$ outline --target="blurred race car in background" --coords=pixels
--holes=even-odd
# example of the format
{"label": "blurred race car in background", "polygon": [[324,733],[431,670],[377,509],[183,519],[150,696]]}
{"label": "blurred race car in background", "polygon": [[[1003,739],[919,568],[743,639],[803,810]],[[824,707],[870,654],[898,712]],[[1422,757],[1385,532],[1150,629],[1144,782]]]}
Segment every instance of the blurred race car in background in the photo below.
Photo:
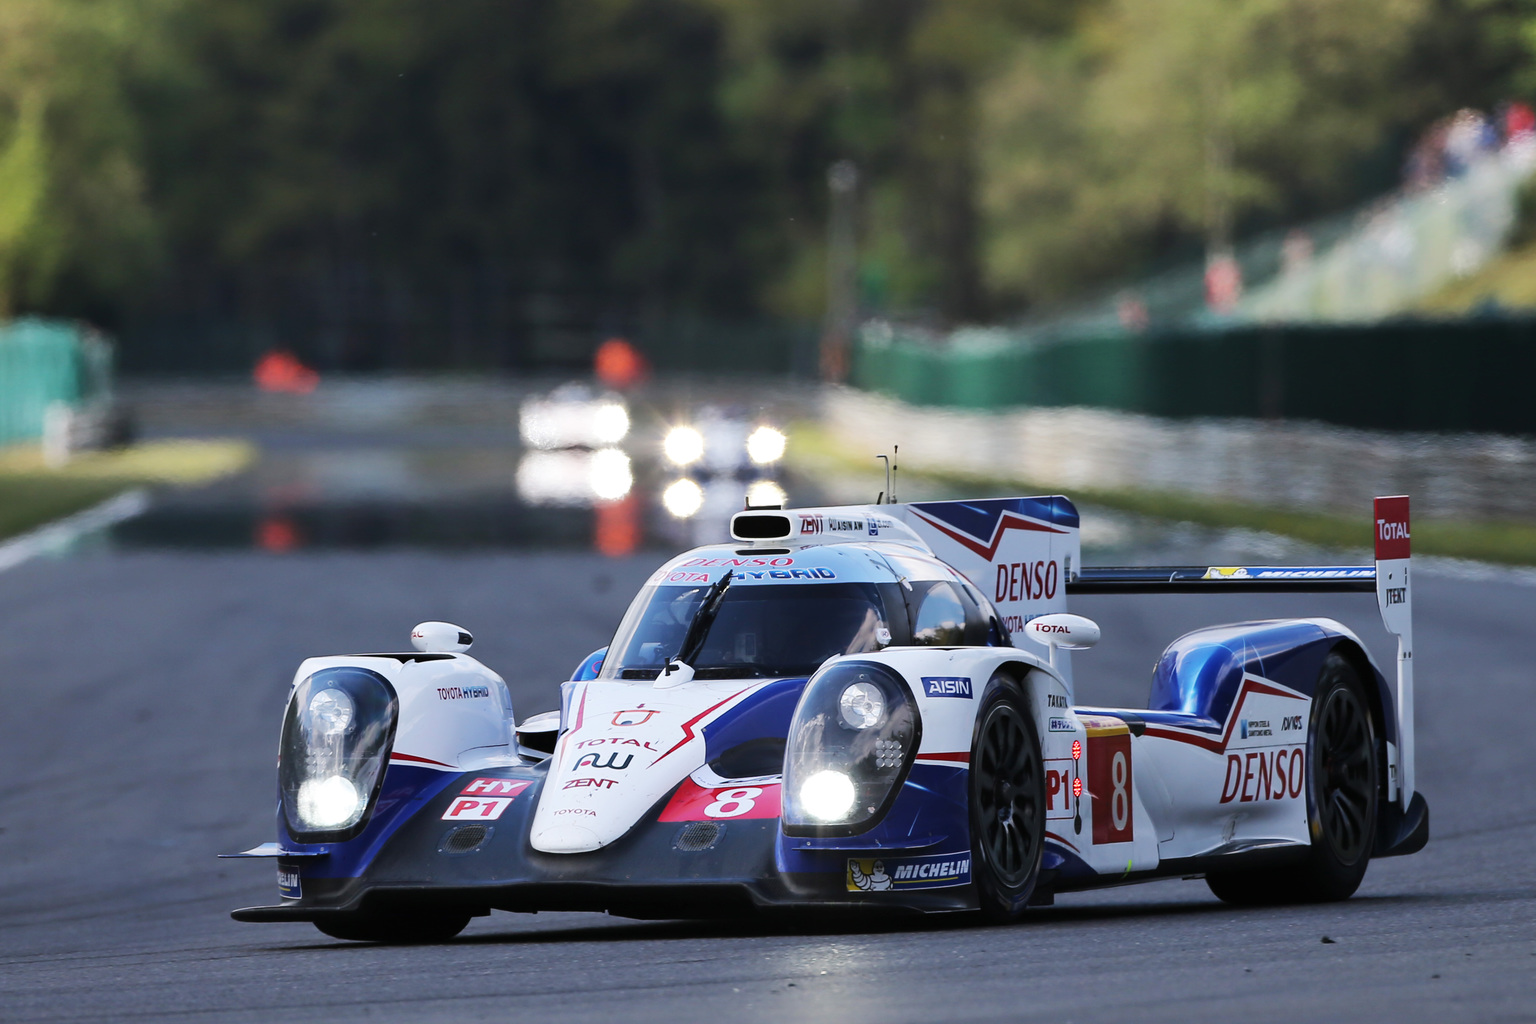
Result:
{"label": "blurred race car in background", "polygon": [[559,386],[546,395],[525,400],[519,411],[519,433],[526,450],[519,462],[516,474],[517,493],[529,504],[585,506],[604,501],[616,501],[628,495],[634,480],[631,459],[621,446],[632,430],[626,399],[614,393],[596,394],[584,384],[572,383]]}
{"label": "blurred race car in background", "polygon": [[730,514],[742,507],[742,482],[746,482],[745,502],[748,507],[783,506],[788,497],[775,477],[787,445],[786,435],[776,426],[735,408],[706,405],[667,428],[662,440],[663,460],[676,476],[662,490],[662,504],[674,518],[687,520],[704,513],[723,526]]}
{"label": "blurred race car in background", "polygon": [[[282,725],[276,841],[235,856],[275,859],[281,902],[233,912],[241,922],[305,921],[340,939],[442,941],[489,911],[589,910],[641,918],[820,912],[975,912],[1006,922],[1062,893],[1161,877],[1202,875],[1218,897],[1236,903],[1346,899],[1357,888],[1371,858],[1415,852],[1428,840],[1428,810],[1413,781],[1412,646],[1407,498],[1378,498],[1376,564],[1363,566],[1082,568],[1075,506],[1060,496],[737,512],[728,542],[687,551],[658,568],[634,600],[608,647],[588,655],[561,687],[560,708],[516,724],[505,682],[467,654],[472,636],[452,623],[420,623],[410,652],[310,658],[296,671]],[[1394,688],[1352,630],[1326,617],[1216,625],[1175,638],[1157,661],[1147,708],[1079,706],[1070,652],[1093,646],[1100,628],[1065,608],[1070,593],[1248,593],[1273,591],[1374,591],[1385,628],[1399,640]]]}
{"label": "blurred race car in background", "polygon": [[669,428],[663,440],[663,451],[668,463],[680,470],[704,476],[726,476],[748,478],[769,472],[784,457],[787,440],[782,431],[770,424],[751,418],[736,410],[706,406],[698,410],[689,423],[678,423]]}

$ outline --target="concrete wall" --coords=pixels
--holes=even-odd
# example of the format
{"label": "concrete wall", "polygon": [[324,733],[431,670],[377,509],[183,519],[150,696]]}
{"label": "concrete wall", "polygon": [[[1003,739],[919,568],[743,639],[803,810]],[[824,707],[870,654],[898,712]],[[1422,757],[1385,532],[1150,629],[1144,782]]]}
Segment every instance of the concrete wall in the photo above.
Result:
{"label": "concrete wall", "polygon": [[849,388],[828,389],[823,404],[824,425],[843,447],[874,454],[898,445],[903,468],[966,471],[1070,493],[1075,489],[1134,489],[1177,492],[1286,508],[1358,512],[1377,494],[1410,493],[1416,515],[1481,519],[1529,519],[1536,508],[1536,441],[1495,435],[1387,433],[1302,422],[1247,419],[1170,419],[1084,407],[1026,409],[991,413],[916,406]]}

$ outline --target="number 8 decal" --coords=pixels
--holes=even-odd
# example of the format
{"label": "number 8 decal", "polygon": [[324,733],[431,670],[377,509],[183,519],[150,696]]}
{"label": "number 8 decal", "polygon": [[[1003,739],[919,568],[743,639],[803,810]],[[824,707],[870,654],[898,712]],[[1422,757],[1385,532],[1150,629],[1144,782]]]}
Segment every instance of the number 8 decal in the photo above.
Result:
{"label": "number 8 decal", "polygon": [[731,818],[751,813],[757,799],[765,791],[761,788],[751,787],[722,791],[716,800],[705,807],[704,812],[709,818]]}
{"label": "number 8 decal", "polygon": [[1126,789],[1129,773],[1127,757],[1123,751],[1117,751],[1112,758],[1112,776],[1113,790],[1111,798],[1111,815],[1115,830],[1124,830],[1129,816],[1129,796]]}
{"label": "number 8 decal", "polygon": [[1088,787],[1092,798],[1092,836],[1094,844],[1128,842],[1134,839],[1133,786],[1133,770],[1130,734],[1126,731],[1090,728],[1087,746]]}

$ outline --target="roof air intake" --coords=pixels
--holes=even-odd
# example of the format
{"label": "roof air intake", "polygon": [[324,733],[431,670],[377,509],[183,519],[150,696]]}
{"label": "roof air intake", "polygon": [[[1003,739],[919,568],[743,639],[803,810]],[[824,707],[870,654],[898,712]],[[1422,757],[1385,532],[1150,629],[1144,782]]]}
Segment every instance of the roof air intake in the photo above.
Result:
{"label": "roof air intake", "polygon": [[785,515],[756,512],[742,512],[733,516],[731,524],[731,536],[738,540],[786,540],[792,535],[792,525],[789,517]]}

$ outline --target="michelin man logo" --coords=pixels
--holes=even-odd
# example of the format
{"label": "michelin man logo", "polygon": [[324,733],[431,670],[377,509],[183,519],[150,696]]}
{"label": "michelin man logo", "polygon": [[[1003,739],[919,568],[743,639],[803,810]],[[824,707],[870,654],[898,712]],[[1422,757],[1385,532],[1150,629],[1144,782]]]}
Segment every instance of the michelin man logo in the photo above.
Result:
{"label": "michelin man logo", "polygon": [[887,891],[893,888],[892,878],[887,874],[882,860],[864,861],[849,859],[848,866],[847,887],[849,891]]}

